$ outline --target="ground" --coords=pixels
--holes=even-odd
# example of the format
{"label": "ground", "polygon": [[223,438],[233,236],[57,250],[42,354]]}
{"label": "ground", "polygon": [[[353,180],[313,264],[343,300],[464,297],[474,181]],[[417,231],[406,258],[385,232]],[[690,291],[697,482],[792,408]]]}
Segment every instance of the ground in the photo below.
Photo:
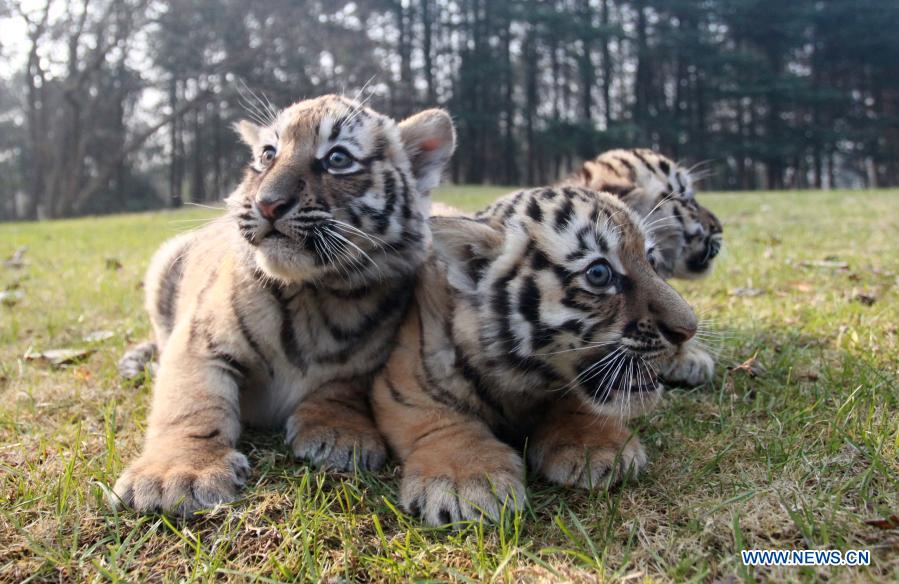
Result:
{"label": "ground", "polygon": [[[101,495],[140,447],[151,389],[126,385],[116,379],[115,362],[125,348],[149,335],[139,287],[149,256],[160,241],[217,213],[204,209],[29,224],[0,224],[0,259],[27,245],[21,266],[0,266],[0,290],[6,291],[0,310],[0,580],[137,580],[152,577],[174,580],[399,580],[408,579],[536,581],[683,580],[869,580],[889,582],[899,577],[899,318],[899,191],[705,194],[702,199],[725,222],[725,249],[714,274],[703,281],[675,284],[717,333],[707,339],[720,355],[714,386],[669,392],[663,407],[635,423],[652,460],[645,476],[609,492],[586,493],[529,481],[530,507],[501,526],[470,525],[458,531],[427,529],[397,510],[398,469],[361,476],[324,474],[292,461],[278,433],[247,435],[240,446],[254,465],[250,484],[239,501],[191,522],[107,511]],[[749,548],[871,550],[871,566],[864,568],[743,568],[738,551]],[[437,198],[474,210],[504,190],[456,187],[441,190]],[[91,349],[82,361],[57,367],[33,356],[49,349]]]}

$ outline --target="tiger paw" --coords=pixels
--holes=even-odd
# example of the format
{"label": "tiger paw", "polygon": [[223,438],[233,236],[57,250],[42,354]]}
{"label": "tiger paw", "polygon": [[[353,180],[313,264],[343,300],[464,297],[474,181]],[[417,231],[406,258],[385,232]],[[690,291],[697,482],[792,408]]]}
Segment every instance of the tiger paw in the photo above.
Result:
{"label": "tiger paw", "polygon": [[715,363],[713,357],[707,352],[691,343],[687,343],[668,361],[663,363],[661,369],[661,376],[664,381],[670,384],[694,387],[711,382],[714,376]]}
{"label": "tiger paw", "polygon": [[499,521],[502,514],[522,510],[526,500],[523,463],[519,455],[506,445],[498,443],[480,448],[476,456],[460,452],[445,456],[445,449],[437,447],[433,450],[423,449],[416,451],[405,461],[400,492],[401,504],[405,510],[433,526],[441,526],[465,521],[486,519],[495,522]]}
{"label": "tiger paw", "polygon": [[327,419],[316,416],[306,415],[300,410],[288,419],[286,427],[286,441],[296,457],[321,467],[339,471],[368,470],[376,470],[385,464],[387,453],[383,439],[371,420],[366,417],[347,416]]}
{"label": "tiger paw", "polygon": [[627,476],[635,476],[644,469],[648,461],[644,448],[637,437],[632,435],[625,427],[610,419],[598,418],[593,425],[587,427],[576,438],[563,431],[554,435],[545,433],[536,440],[528,453],[530,463],[550,482],[566,486],[574,486],[587,489],[609,488]]}
{"label": "tiger paw", "polygon": [[152,455],[144,454],[131,464],[116,482],[109,502],[115,509],[125,505],[142,513],[165,512],[183,516],[187,516],[198,510],[233,501],[249,476],[250,467],[246,457],[236,450],[229,449],[223,451],[204,453],[192,452],[180,455],[160,452]]}

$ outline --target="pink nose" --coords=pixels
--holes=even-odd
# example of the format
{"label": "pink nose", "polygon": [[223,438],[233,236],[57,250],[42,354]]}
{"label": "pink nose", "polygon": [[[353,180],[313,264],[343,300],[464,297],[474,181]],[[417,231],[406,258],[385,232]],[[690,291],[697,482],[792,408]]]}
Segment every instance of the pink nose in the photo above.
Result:
{"label": "pink nose", "polygon": [[256,201],[256,205],[261,215],[268,220],[273,222],[283,216],[296,202],[296,198],[277,198],[273,199],[264,199]]}

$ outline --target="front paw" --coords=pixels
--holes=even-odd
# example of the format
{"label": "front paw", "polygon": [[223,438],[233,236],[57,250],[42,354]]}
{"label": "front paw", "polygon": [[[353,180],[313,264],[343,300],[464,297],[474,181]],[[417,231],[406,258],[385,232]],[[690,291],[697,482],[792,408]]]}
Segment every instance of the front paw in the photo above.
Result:
{"label": "front paw", "polygon": [[380,434],[370,420],[355,420],[351,418],[338,421],[310,418],[298,413],[289,418],[286,427],[286,441],[296,457],[321,467],[339,471],[366,470],[377,470],[386,462],[386,447]]}
{"label": "front paw", "polygon": [[662,364],[661,371],[661,376],[668,384],[681,385],[693,387],[709,383],[713,379],[715,364],[713,357],[707,352],[691,344],[686,344],[670,360]]}
{"label": "front paw", "polygon": [[439,526],[463,521],[487,519],[496,523],[504,512],[523,510],[526,499],[523,464],[519,455],[507,446],[499,444],[492,448],[486,448],[471,456],[457,454],[448,458],[443,456],[440,448],[435,446],[434,450],[420,450],[414,453],[405,461],[400,492],[401,504],[408,513],[419,517],[428,525]]}
{"label": "front paw", "polygon": [[143,513],[162,511],[179,515],[186,516],[198,510],[233,501],[236,497],[238,490],[244,486],[249,475],[249,463],[244,455],[232,449],[210,453],[199,453],[155,452],[151,455],[144,454],[130,465],[116,482],[110,502],[116,508],[125,505]]}
{"label": "front paw", "polygon": [[647,464],[648,460],[644,449],[638,438],[630,434],[625,427],[609,422],[604,428],[599,420],[592,432],[579,439],[568,436],[548,437],[536,442],[529,452],[529,461],[550,482],[562,485],[591,489],[609,488],[627,476],[636,476]]}

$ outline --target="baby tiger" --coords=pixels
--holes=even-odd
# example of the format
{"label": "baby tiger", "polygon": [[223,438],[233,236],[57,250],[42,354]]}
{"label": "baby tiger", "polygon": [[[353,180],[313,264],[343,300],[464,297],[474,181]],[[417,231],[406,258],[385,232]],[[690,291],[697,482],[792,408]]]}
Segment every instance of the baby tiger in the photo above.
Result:
{"label": "baby tiger", "polygon": [[[567,179],[566,184],[574,184],[615,194],[641,217],[648,233],[649,256],[657,272],[664,278],[698,279],[711,272],[714,260],[719,253],[723,242],[722,225],[715,215],[696,201],[693,180],[690,171],[664,156],[648,149],[619,150],[606,151],[594,159],[585,162],[581,168]],[[710,354],[692,342],[685,345],[682,351],[662,367],[663,377],[670,382],[694,386],[710,382],[714,373],[714,360]]]}
{"label": "baby tiger", "polygon": [[372,420],[367,398],[372,375],[384,364],[412,294],[417,269],[426,256],[431,237],[427,221],[428,198],[454,148],[455,134],[449,115],[439,110],[427,110],[400,123],[344,97],[326,96],[293,104],[264,127],[241,121],[238,131],[253,153],[242,183],[227,200],[228,215],[206,227],[171,240],[156,253],[146,277],[147,303],[160,355],[143,453],[122,473],[113,490],[120,501],[140,511],[163,510],[184,514],[233,499],[249,472],[247,458],[235,448],[242,424],[286,428],[286,438],[296,456],[335,469],[376,468],[385,460],[385,446]]}
{"label": "baby tiger", "polygon": [[591,488],[609,484],[647,464],[644,449],[623,422],[655,405],[661,391],[655,368],[693,336],[698,322],[689,306],[652,268],[646,255],[639,217],[612,195],[575,187],[554,187],[522,191],[500,199],[505,212],[478,221],[464,216],[431,218],[434,252],[422,269],[413,303],[402,325],[394,351],[374,383],[372,404],[378,426],[403,465],[401,504],[433,526],[485,516],[496,519],[504,505],[521,508],[525,500],[524,471],[521,446],[527,439],[527,460],[539,474],[554,483]]}
{"label": "baby tiger", "polygon": [[693,279],[705,276],[711,271],[714,259],[719,253],[723,242],[722,225],[715,215],[696,201],[693,180],[690,171],[664,156],[648,149],[616,149],[601,154],[594,159],[584,162],[581,168],[569,177],[565,182],[615,194],[638,214],[647,225],[655,251],[655,268],[663,278],[678,278]]}

